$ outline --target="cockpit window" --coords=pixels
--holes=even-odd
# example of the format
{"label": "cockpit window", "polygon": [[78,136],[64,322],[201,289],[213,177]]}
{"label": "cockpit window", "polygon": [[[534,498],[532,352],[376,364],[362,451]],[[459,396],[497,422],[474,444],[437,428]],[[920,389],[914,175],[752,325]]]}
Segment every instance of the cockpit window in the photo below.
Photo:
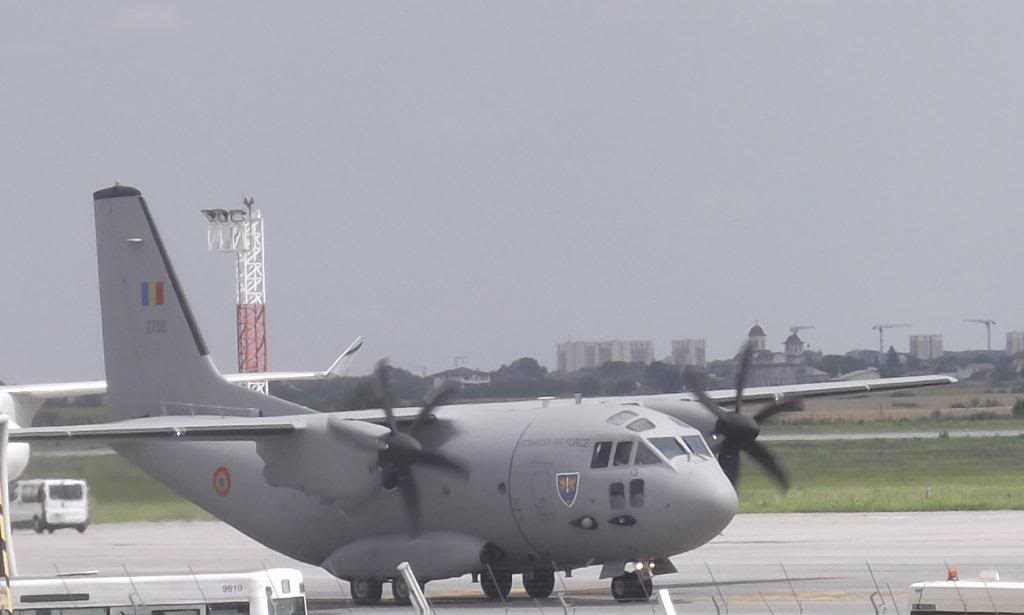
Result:
{"label": "cockpit window", "polygon": [[674,437],[660,437],[656,438],[651,438],[650,441],[656,448],[670,460],[677,456],[687,454],[687,452],[679,442]]}
{"label": "cockpit window", "polygon": [[633,446],[633,441],[621,441],[616,444],[613,466],[629,465],[632,454]]}
{"label": "cockpit window", "polygon": [[645,418],[640,418],[630,423],[627,427],[629,429],[636,432],[640,432],[647,431],[656,427],[651,421]]}
{"label": "cockpit window", "polygon": [[627,422],[631,419],[638,416],[638,413],[628,410],[623,410],[613,415],[607,419],[607,422],[613,425],[621,425]]}
{"label": "cockpit window", "polygon": [[610,459],[612,448],[612,442],[608,441],[603,442],[597,442],[594,447],[592,457],[591,468],[603,468],[607,467]]}
{"label": "cockpit window", "polygon": [[654,465],[662,462],[656,454],[648,445],[644,443],[638,444],[634,465]]}
{"label": "cockpit window", "polygon": [[703,438],[698,435],[693,435],[691,436],[682,436],[682,438],[687,447],[695,453],[701,455],[710,456],[711,454],[704,441]]}

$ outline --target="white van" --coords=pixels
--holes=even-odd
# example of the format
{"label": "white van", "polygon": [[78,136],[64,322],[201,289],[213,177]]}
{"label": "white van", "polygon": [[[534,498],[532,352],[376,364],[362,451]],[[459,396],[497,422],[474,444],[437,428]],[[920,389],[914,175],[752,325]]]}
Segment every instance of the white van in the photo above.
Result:
{"label": "white van", "polygon": [[972,580],[940,581],[911,584],[910,615],[939,615],[947,613],[956,614],[969,613],[973,615],[1001,615],[1024,614],[1024,583],[1007,581],[978,579]]}
{"label": "white van", "polygon": [[88,487],[86,481],[73,479],[35,479],[16,482],[11,492],[11,503],[10,518],[13,527],[31,527],[38,533],[45,531],[51,532],[61,528],[74,528],[80,533],[85,531],[89,523]]}

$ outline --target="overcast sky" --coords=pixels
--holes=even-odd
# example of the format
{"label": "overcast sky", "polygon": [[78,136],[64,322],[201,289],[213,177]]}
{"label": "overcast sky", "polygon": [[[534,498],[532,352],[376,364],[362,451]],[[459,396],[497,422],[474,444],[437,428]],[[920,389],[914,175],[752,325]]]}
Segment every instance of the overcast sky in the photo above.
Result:
{"label": "overcast sky", "polygon": [[706,337],[713,358],[732,354],[757,318],[778,350],[792,324],[817,325],[804,339],[829,353],[877,345],[874,323],[907,321],[915,327],[889,333],[897,349],[906,350],[908,332],[944,332],[947,350],[984,346],[984,328],[961,319],[994,317],[994,346],[1003,347],[1005,330],[1024,329],[1024,287],[1019,283],[1024,134],[1024,4],[943,2],[471,2],[174,2],[5,3],[0,24],[0,230],[0,380],[26,382],[103,377],[90,193],[117,180],[141,188],[148,199],[215,358],[223,371],[235,370],[232,257],[207,253],[202,208],[235,206],[252,194],[267,218],[270,367],[299,370],[324,366],[358,333],[369,338],[355,371],[366,372],[381,355],[402,366],[450,367],[456,354],[487,370],[526,354],[552,366],[556,343],[563,339],[648,338],[664,356],[673,337]]}

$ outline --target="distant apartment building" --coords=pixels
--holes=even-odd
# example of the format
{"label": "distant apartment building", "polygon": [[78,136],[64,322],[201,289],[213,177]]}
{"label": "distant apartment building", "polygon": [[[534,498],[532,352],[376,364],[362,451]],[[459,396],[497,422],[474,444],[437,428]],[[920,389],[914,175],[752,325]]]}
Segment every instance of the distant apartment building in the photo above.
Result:
{"label": "distant apartment building", "polygon": [[943,343],[942,334],[915,334],[909,336],[909,354],[920,360],[928,361],[938,359],[943,356]]}
{"label": "distant apartment building", "polygon": [[694,366],[702,368],[706,366],[706,340],[702,339],[680,339],[671,341],[671,353],[673,362],[678,366]]}
{"label": "distant apartment building", "polygon": [[1016,354],[1024,351],[1024,331],[1011,331],[1006,333],[1006,352],[1008,356],[1012,356]]}
{"label": "distant apartment building", "polygon": [[588,368],[594,368],[606,363],[614,361],[621,362],[639,362],[648,364],[654,361],[654,351],[653,342],[649,340],[610,340],[606,341],[570,341],[559,343],[557,347],[557,360],[558,370],[570,372]]}

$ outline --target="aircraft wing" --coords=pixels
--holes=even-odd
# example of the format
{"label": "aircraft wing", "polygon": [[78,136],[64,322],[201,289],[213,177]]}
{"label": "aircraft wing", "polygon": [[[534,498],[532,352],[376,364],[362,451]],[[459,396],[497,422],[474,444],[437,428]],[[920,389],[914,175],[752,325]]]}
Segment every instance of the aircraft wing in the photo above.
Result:
{"label": "aircraft wing", "polygon": [[[838,396],[879,391],[895,390],[953,384],[958,381],[955,377],[938,375],[904,377],[846,381],[837,381],[817,383],[744,388],[743,401],[753,401],[776,400],[786,396],[809,397]],[[716,401],[731,401],[735,399],[735,390],[729,389],[707,391],[710,398]]]}
{"label": "aircraft wing", "polygon": [[[222,376],[229,382],[240,383],[263,380],[276,382],[310,380],[344,376],[350,367],[355,355],[364,343],[364,338],[359,336],[341,353],[327,369],[320,371],[271,372],[230,374]],[[106,380],[17,385],[0,385],[0,393],[29,397],[41,400],[45,399],[87,395],[105,394],[107,390]]]}
{"label": "aircraft wing", "polygon": [[[210,415],[149,417],[94,425],[39,427],[12,429],[9,434],[9,442],[33,443],[37,442],[98,441],[114,445],[156,441],[169,442],[209,442],[246,441],[255,443],[257,454],[263,463],[262,474],[271,486],[291,488],[342,504],[358,503],[379,486],[379,478],[371,472],[378,463],[378,452],[387,446],[384,438],[390,431],[385,427],[347,418],[338,413],[262,417],[214,416]],[[317,459],[318,463],[309,463],[310,458]],[[346,480],[337,480],[340,474]]]}
{"label": "aircraft wing", "polygon": [[12,442],[69,441],[97,441],[110,442],[158,439],[200,441],[256,440],[272,436],[285,436],[304,430],[306,426],[300,415],[292,417],[247,418],[206,416],[188,417],[184,416],[170,417],[158,417],[88,425],[39,427],[12,429],[8,438]]}

